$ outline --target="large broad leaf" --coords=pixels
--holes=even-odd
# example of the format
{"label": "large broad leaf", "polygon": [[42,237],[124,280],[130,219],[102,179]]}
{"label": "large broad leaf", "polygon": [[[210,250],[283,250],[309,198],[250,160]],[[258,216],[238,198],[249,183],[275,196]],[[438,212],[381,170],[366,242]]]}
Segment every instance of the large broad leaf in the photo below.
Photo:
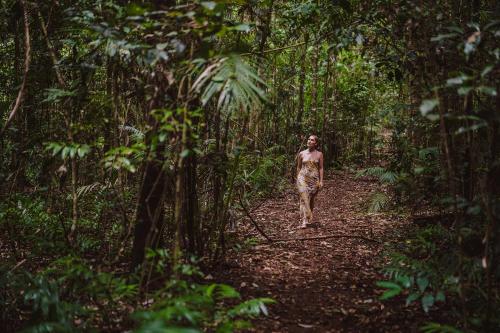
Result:
{"label": "large broad leaf", "polygon": [[435,108],[439,103],[440,102],[436,99],[430,99],[426,100],[423,100],[420,106],[420,111],[423,116],[425,116]]}
{"label": "large broad leaf", "polygon": [[429,281],[427,277],[418,277],[416,281],[417,283],[417,285],[421,292],[424,292],[429,285]]}
{"label": "large broad leaf", "polygon": [[426,313],[429,311],[430,307],[431,307],[434,305],[435,301],[435,299],[433,295],[431,294],[425,294],[422,298],[421,303],[422,301],[422,307]]}
{"label": "large broad leaf", "polygon": [[379,287],[385,288],[387,290],[380,297],[381,300],[383,300],[391,298],[398,295],[402,292],[402,290],[401,286],[393,282],[387,281],[379,281],[375,284]]}
{"label": "large broad leaf", "polygon": [[217,96],[217,107],[222,110],[230,110],[234,109],[239,110],[248,110],[254,107],[258,107],[262,102],[266,101],[266,97],[263,88],[265,84],[256,73],[255,69],[239,55],[232,54],[226,57],[218,58],[204,69],[194,82],[192,90],[199,93],[203,105],[205,105],[213,98]]}
{"label": "large broad leaf", "polygon": [[454,327],[437,323],[428,323],[420,329],[423,333],[461,333],[463,332],[458,329]]}
{"label": "large broad leaf", "polygon": [[269,313],[267,309],[266,304],[271,304],[276,302],[272,299],[268,298],[259,298],[255,299],[252,299],[239,304],[227,312],[230,317],[244,316],[251,317],[255,317],[262,313],[266,315]]}

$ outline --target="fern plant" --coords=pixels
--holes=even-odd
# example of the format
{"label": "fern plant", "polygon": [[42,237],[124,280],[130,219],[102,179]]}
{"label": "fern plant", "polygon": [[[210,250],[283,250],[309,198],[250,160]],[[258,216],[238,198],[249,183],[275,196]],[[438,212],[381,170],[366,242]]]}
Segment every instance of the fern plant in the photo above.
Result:
{"label": "fern plant", "polygon": [[364,169],[361,170],[356,173],[356,178],[367,177],[365,176],[370,176],[378,178],[378,181],[383,184],[394,184],[397,182],[398,178],[398,174],[392,171],[391,171],[379,166],[375,167],[372,167]]}
{"label": "fern plant", "polygon": [[[363,169],[358,171],[355,176],[356,178],[367,177],[376,177],[379,182],[384,185],[395,185],[399,181],[400,177],[398,174],[385,168],[379,166]],[[368,211],[371,213],[375,213],[381,211],[387,207],[390,202],[390,197],[386,192],[379,191],[371,195],[368,206]]]}
{"label": "fern plant", "polygon": [[140,142],[142,142],[145,136],[144,132],[139,129],[135,128],[137,127],[126,125],[121,125],[120,124],[119,129],[126,132],[129,132],[131,135],[132,140],[137,143]]}
{"label": "fern plant", "polygon": [[379,212],[386,208],[390,200],[389,196],[383,192],[377,192],[372,195],[371,194],[368,210],[368,212],[373,213]]}

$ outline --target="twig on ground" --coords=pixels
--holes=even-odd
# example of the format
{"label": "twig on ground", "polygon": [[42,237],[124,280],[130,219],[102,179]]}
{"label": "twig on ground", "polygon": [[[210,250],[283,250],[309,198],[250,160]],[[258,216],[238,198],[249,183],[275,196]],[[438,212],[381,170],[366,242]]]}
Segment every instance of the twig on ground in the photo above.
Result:
{"label": "twig on ground", "polygon": [[268,236],[267,235],[260,227],[257,223],[253,218],[244,204],[242,199],[240,196],[239,201],[241,206],[246,215],[259,233],[268,241],[273,243],[273,239]]}
{"label": "twig on ground", "polygon": [[9,273],[11,273],[22,265],[28,260],[26,259],[24,259],[22,260],[15,265],[12,269],[10,269]]}
{"label": "twig on ground", "polygon": [[380,244],[383,243],[377,240],[358,235],[333,234],[331,235],[318,236],[310,237],[292,238],[284,239],[277,239],[273,240],[274,243],[281,242],[299,241],[312,240],[317,240],[335,238],[352,238],[365,240],[367,241],[376,243]]}

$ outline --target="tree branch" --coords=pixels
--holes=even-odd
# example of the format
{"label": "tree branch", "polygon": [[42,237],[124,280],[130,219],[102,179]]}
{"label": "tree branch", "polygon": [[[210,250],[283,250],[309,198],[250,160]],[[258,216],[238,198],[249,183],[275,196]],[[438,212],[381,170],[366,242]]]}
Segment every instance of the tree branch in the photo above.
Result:
{"label": "tree branch", "polygon": [[267,235],[260,227],[255,220],[254,220],[246,207],[243,203],[241,196],[240,195],[239,201],[242,208],[245,213],[245,215],[249,218],[251,222],[257,230],[266,240],[270,242],[274,242],[274,240],[268,236]]}
{"label": "tree branch", "polygon": [[[259,55],[275,52],[297,47],[305,44],[304,40],[303,42],[299,42],[291,45],[280,47],[272,49],[263,50],[262,52],[253,52],[241,53],[240,56]],[[329,33],[324,36],[322,36],[311,42],[310,43],[311,45],[315,45],[320,43],[322,42],[333,35],[333,33]]]}
{"label": "tree branch", "polygon": [[334,234],[330,235],[321,236],[309,237],[295,238],[285,239],[276,239],[272,242],[284,242],[297,241],[314,240],[318,240],[336,238],[348,238],[361,239],[367,241],[376,243],[380,244],[383,243],[377,240],[358,235],[335,234]]}
{"label": "tree branch", "polygon": [[66,83],[62,75],[62,74],[57,66],[58,62],[55,50],[49,38],[46,25],[42,15],[39,9],[38,10],[38,16],[42,32],[48,49],[51,60],[53,64],[57,80],[61,88],[66,88]]}

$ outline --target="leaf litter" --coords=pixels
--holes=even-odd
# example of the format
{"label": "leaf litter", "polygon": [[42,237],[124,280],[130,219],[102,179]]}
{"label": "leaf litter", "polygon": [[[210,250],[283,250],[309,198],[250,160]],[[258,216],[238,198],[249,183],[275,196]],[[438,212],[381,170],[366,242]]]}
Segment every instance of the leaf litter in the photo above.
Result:
{"label": "leaf litter", "polygon": [[[403,217],[386,213],[368,214],[363,207],[371,195],[380,189],[378,182],[356,179],[349,173],[337,172],[329,175],[325,182],[324,189],[318,194],[314,211],[315,228],[298,229],[300,224],[298,197],[293,188],[261,205],[257,210],[251,212],[254,218],[272,239],[308,238],[302,241],[268,243],[254,228],[251,223],[242,222],[235,234],[241,245],[248,239],[259,239],[256,245],[235,248],[227,252],[226,262],[213,273],[215,279],[236,286],[244,297],[272,297],[278,302],[269,307],[269,315],[255,320],[252,332],[415,332],[426,322],[438,320],[436,311],[425,314],[418,304],[405,306],[404,297],[397,297],[383,302],[379,299],[384,290],[376,286],[376,282],[385,279],[380,272],[383,264],[380,256],[383,250],[383,242],[396,241],[398,233],[410,222]],[[333,234],[363,236],[379,242],[369,242],[363,239],[346,237],[319,239],[309,239]]]}

